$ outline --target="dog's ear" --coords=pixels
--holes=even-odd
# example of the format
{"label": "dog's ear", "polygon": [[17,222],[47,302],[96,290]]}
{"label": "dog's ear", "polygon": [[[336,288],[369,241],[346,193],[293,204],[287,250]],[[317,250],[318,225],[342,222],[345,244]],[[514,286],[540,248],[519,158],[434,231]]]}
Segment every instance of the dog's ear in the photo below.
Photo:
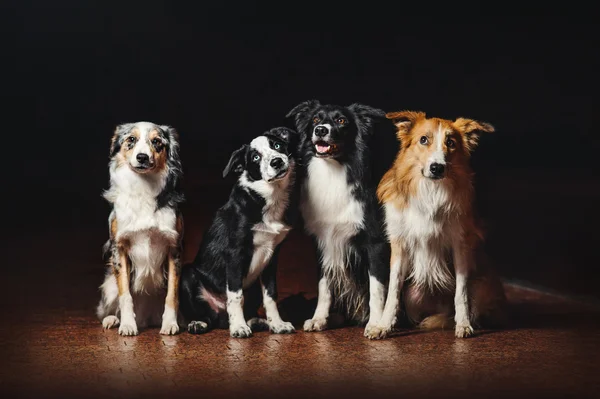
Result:
{"label": "dog's ear", "polygon": [[304,133],[308,125],[308,124],[312,111],[321,105],[318,100],[309,100],[301,103],[296,106],[290,111],[286,115],[286,119],[293,116],[295,122],[296,128],[299,133]]}
{"label": "dog's ear", "polygon": [[227,177],[232,170],[235,173],[239,173],[243,171],[245,155],[247,150],[248,145],[244,144],[243,146],[233,152],[223,172],[223,178]]}
{"label": "dog's ear", "polygon": [[179,135],[176,129],[167,125],[161,125],[160,127],[168,141],[167,150],[167,164],[169,172],[167,175],[167,179],[165,189],[161,192],[157,198],[157,204],[159,208],[167,205],[174,206],[184,201],[184,196],[181,189],[181,181],[183,173],[182,166],[179,154]]}
{"label": "dog's ear", "polygon": [[372,131],[373,122],[377,120],[385,117],[385,113],[383,110],[372,107],[364,104],[354,103],[347,107],[358,118],[357,122],[365,128],[368,133]]}
{"label": "dog's ear", "polygon": [[475,120],[464,118],[459,118],[454,121],[453,125],[458,131],[462,132],[463,140],[466,148],[468,152],[471,152],[477,147],[481,133],[485,132],[490,133],[495,131],[495,129],[491,124],[483,122],[479,122]]}
{"label": "dog's ear", "polygon": [[120,124],[120,125],[116,126],[115,130],[111,139],[111,143],[110,148],[109,157],[112,158],[120,151],[122,143],[123,137],[126,134],[131,130],[132,124],[128,123]]}
{"label": "dog's ear", "polygon": [[289,128],[285,127],[277,127],[269,130],[269,131],[265,133],[268,134],[278,137],[279,139],[288,143],[293,139],[293,137],[297,135],[297,132]]}
{"label": "dog's ear", "polygon": [[397,128],[397,135],[399,138],[403,135],[408,133],[417,120],[426,117],[426,113],[419,111],[401,111],[397,112],[392,112],[385,114],[386,118],[391,120]]}

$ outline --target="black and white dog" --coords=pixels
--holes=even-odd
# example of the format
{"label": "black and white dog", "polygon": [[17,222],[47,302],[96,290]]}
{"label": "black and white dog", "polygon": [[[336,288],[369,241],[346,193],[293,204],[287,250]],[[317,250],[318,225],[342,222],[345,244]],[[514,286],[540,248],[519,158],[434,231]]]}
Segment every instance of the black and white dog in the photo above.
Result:
{"label": "black and white dog", "polygon": [[[268,327],[272,333],[291,333],[295,331],[292,324],[281,319],[277,305],[276,269],[279,250],[293,224],[295,167],[294,146],[296,132],[283,126],[270,130],[233,152],[223,172],[224,178],[232,172],[240,175],[227,201],[217,212],[209,228],[203,237],[199,251],[193,263],[184,266],[180,285],[181,311],[188,324],[188,331],[195,334],[203,333],[219,324],[226,312],[228,316],[230,335],[234,337],[251,337],[253,329]],[[260,290],[267,320],[257,318],[257,312],[261,302]]]}
{"label": "black and white dog", "polygon": [[[363,324],[368,321],[367,328],[378,321],[383,310],[389,273],[389,246],[385,234],[382,212],[376,196],[378,177],[374,175],[371,143],[376,127],[385,122],[385,111],[360,104],[345,106],[320,104],[316,99],[299,104],[288,113],[287,117],[294,117],[296,127],[300,136],[298,181],[301,186],[300,207],[305,230],[315,239],[320,269],[317,306],[312,319],[305,320],[304,331],[321,331],[335,324],[330,317],[330,311],[333,307],[348,320]],[[390,165],[397,147],[395,143],[390,154]],[[389,136],[394,139],[393,127],[390,123]]]}
{"label": "black and white dog", "polygon": [[183,221],[178,205],[184,200],[180,185],[182,170],[179,154],[178,134],[172,127],[148,122],[139,122],[119,125],[113,135],[110,150],[110,187],[103,195],[113,206],[108,220],[109,238],[104,247],[104,257],[109,267],[101,288],[101,299],[97,309],[97,315],[106,329],[118,326],[120,335],[138,335],[138,329],[148,326],[161,325],[160,334],[175,334],[179,331],[178,320],[178,286],[180,271],[180,258],[183,233]]}

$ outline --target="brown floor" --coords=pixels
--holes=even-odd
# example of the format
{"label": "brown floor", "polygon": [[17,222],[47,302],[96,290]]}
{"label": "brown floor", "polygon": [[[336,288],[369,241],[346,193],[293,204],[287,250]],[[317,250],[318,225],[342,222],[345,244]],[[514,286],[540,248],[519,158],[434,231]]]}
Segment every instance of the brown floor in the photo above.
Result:
{"label": "brown floor", "polygon": [[[482,394],[489,396],[593,397],[600,390],[600,310],[595,306],[508,285],[507,290],[515,311],[515,327],[505,331],[483,331],[472,339],[456,340],[450,331],[428,332],[402,331],[389,340],[373,342],[364,339],[360,328],[352,327],[320,333],[305,333],[283,336],[262,332],[247,340],[229,338],[227,330],[217,330],[202,336],[193,336],[186,333],[171,337],[160,336],[157,329],[142,331],[138,337],[122,338],[113,330],[104,332],[93,314],[103,270],[99,257],[99,245],[105,232],[82,230],[76,238],[70,233],[28,238],[31,247],[24,252],[31,259],[45,259],[36,265],[2,276],[3,288],[1,298],[5,314],[0,325],[0,397],[188,397],[326,397],[330,396],[437,397]],[[305,236],[294,232],[282,254],[280,279],[283,314],[298,323],[310,312],[306,299],[314,297],[315,280],[305,270],[312,260]],[[197,244],[200,229],[189,228],[188,242]],[[75,249],[68,258],[58,256],[66,245]],[[196,250],[189,244],[186,257]],[[9,254],[8,263],[17,262]],[[290,296],[302,291],[307,294]]]}

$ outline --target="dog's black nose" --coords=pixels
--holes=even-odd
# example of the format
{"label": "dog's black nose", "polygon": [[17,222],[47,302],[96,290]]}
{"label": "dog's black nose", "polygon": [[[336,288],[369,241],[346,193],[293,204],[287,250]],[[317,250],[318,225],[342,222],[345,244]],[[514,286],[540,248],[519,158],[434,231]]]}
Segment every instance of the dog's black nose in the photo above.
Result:
{"label": "dog's black nose", "polygon": [[438,163],[432,163],[430,166],[430,170],[431,174],[435,177],[439,177],[442,176],[445,170],[445,165]]}
{"label": "dog's black nose", "polygon": [[141,164],[148,163],[149,159],[149,157],[148,155],[143,153],[138,153],[136,157],[137,161]]}
{"label": "dog's black nose", "polygon": [[271,160],[270,164],[273,168],[277,169],[281,168],[282,165],[283,167],[283,160],[280,158],[275,158]]}
{"label": "dog's black nose", "polygon": [[328,131],[327,127],[320,125],[322,126],[317,126],[314,131],[315,135],[318,137],[322,137],[328,134],[329,133],[329,129]]}

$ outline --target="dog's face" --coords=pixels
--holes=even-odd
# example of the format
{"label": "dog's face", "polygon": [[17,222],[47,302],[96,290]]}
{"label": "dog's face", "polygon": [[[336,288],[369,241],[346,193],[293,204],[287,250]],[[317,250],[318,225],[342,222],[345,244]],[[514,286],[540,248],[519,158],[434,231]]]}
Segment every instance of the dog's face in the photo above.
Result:
{"label": "dog's face", "polygon": [[136,173],[141,174],[154,173],[165,170],[170,156],[176,155],[177,147],[177,134],[175,130],[168,126],[161,126],[148,122],[137,122],[124,124],[117,126],[111,144],[110,157],[120,165],[126,164]]}
{"label": "dog's face", "polygon": [[383,118],[385,114],[382,110],[359,104],[353,104],[347,107],[336,105],[323,105],[314,99],[302,103],[295,107],[288,113],[287,117],[294,116],[299,133],[312,144],[307,149],[317,157],[337,159],[349,154],[357,144],[357,138],[366,139],[366,135],[370,133],[372,123],[374,118]]}
{"label": "dog's face", "polygon": [[263,180],[270,183],[283,179],[287,176],[291,168],[293,161],[289,148],[291,137],[296,134],[293,130],[283,127],[274,128],[255,138],[248,144],[244,145],[240,148],[232,153],[230,159],[223,172],[223,177],[226,177],[230,172],[241,173],[245,171],[247,176],[248,180],[253,181]]}
{"label": "dog's face", "polygon": [[420,169],[423,176],[435,180],[443,179],[451,172],[453,165],[461,168],[477,145],[481,132],[493,132],[494,128],[489,124],[476,121],[471,119],[459,118],[454,121],[438,118],[427,118],[424,112],[403,111],[389,113],[385,116],[394,122],[397,128],[397,134],[401,144],[402,156],[410,158],[411,164]]}

